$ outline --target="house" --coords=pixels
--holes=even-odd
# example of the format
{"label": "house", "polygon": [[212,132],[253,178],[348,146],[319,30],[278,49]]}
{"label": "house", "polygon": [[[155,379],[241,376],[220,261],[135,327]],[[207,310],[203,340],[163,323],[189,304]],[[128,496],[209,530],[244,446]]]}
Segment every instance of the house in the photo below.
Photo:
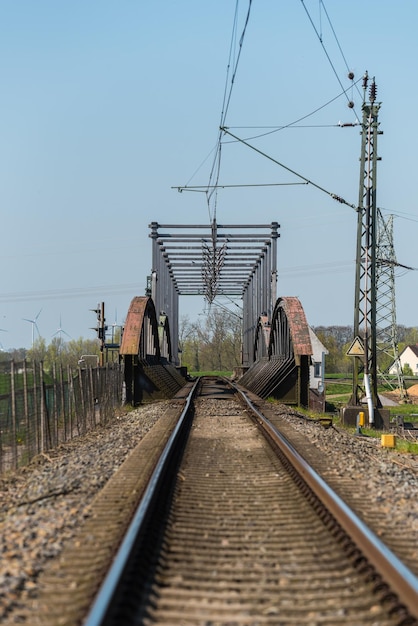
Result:
{"label": "house", "polygon": [[[409,345],[405,347],[399,356],[399,360],[402,370],[404,371],[405,365],[409,366],[414,376],[418,376],[418,344],[413,345]],[[397,374],[396,363],[397,362],[393,362],[389,369],[387,373],[395,375]]]}
{"label": "house", "polygon": [[310,390],[309,399],[309,404],[310,408],[320,412],[325,410],[325,357],[329,352],[316,335],[313,330],[309,327],[309,331],[312,349],[309,386]]}
{"label": "house", "polygon": [[324,382],[325,378],[325,357],[329,352],[321,342],[312,329],[309,326],[309,332],[311,341],[312,351],[310,370],[310,389],[314,389],[322,392],[325,386]]}

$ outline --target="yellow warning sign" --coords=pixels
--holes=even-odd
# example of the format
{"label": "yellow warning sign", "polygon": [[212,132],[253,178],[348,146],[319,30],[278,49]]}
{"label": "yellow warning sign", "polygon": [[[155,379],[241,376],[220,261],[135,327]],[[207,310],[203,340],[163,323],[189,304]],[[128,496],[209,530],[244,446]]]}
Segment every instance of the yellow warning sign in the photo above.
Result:
{"label": "yellow warning sign", "polygon": [[356,356],[360,357],[365,355],[364,346],[360,338],[356,337],[349,348],[346,353],[347,356]]}

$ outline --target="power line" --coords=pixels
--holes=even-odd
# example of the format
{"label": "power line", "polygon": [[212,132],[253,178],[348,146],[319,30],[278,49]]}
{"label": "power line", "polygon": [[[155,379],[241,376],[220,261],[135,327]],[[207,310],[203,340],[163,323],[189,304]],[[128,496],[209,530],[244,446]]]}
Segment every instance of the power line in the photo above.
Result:
{"label": "power line", "polygon": [[63,289],[45,290],[26,292],[16,292],[2,293],[0,296],[0,302],[6,303],[11,302],[20,302],[30,300],[70,299],[84,297],[87,295],[92,295],[97,294],[101,295],[106,294],[114,294],[114,295],[126,293],[138,292],[138,283],[132,283],[130,284],[122,284]]}
{"label": "power line", "polygon": [[[411,214],[406,212],[398,211],[390,211],[390,215],[391,214],[400,219],[404,219],[408,221],[417,222],[418,222],[418,218],[410,216],[413,214]],[[381,211],[385,211],[388,212],[388,210],[386,209],[381,209]]]}

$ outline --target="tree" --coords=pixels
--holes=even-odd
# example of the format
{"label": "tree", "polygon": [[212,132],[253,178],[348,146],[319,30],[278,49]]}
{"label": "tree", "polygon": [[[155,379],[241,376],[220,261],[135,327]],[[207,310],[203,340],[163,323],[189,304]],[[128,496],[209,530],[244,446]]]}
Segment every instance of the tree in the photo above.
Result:
{"label": "tree", "polygon": [[31,361],[43,362],[45,370],[52,371],[53,366],[58,363],[64,367],[69,366],[73,368],[77,368],[80,357],[85,354],[100,355],[100,347],[97,339],[89,340],[81,338],[67,342],[58,337],[54,337],[47,347],[44,338],[38,338],[34,343],[33,348],[27,351],[26,357]]}
{"label": "tree", "polygon": [[397,328],[397,334],[399,346],[403,345],[404,348],[407,345],[411,345],[418,344],[418,327],[406,327],[400,324]]}
{"label": "tree", "polygon": [[241,319],[232,313],[212,306],[204,323],[198,322],[192,324],[187,317],[181,319],[179,334],[182,353],[182,363],[192,371],[230,371],[241,364],[241,350],[242,338]]}
{"label": "tree", "polygon": [[16,362],[20,362],[25,360],[27,356],[27,349],[25,348],[21,348],[17,349],[13,349],[9,351],[10,356],[10,360],[12,360]]}
{"label": "tree", "polygon": [[31,361],[44,362],[47,354],[47,348],[45,339],[42,337],[38,337],[34,342],[31,348],[27,353],[27,358]]}
{"label": "tree", "polygon": [[86,354],[95,355],[100,355],[100,345],[98,339],[84,339],[81,337],[76,340],[74,339],[66,343],[66,355],[65,359],[67,363],[71,365],[76,366],[81,356]]}
{"label": "tree", "polygon": [[414,375],[414,374],[411,367],[408,363],[405,363],[403,367],[403,373],[404,375],[409,377]]}
{"label": "tree", "polygon": [[8,352],[1,350],[0,351],[0,363],[3,363],[10,362],[11,358],[11,354]]}
{"label": "tree", "polygon": [[[353,331],[348,327],[340,327],[335,326],[331,327],[315,327],[315,333],[319,339],[328,350],[328,354],[325,358],[325,364],[326,373],[345,373],[351,371],[352,365],[351,357],[346,356],[347,351],[352,342],[352,337]],[[350,334],[347,330],[350,329]],[[349,336],[349,341],[346,340]]]}
{"label": "tree", "polygon": [[400,354],[407,345],[418,345],[418,328],[416,327],[404,328],[406,327],[401,327],[402,331],[400,334],[402,338],[402,342],[399,336],[398,350]]}
{"label": "tree", "polygon": [[198,328],[198,323],[191,323],[188,316],[182,316],[180,320],[179,329],[179,341],[180,359],[180,363],[188,368],[192,371],[200,371],[199,349]]}
{"label": "tree", "polygon": [[62,340],[62,338],[56,335],[52,340],[48,347],[47,363],[46,364],[47,367],[51,365],[52,363],[61,361],[62,362],[67,352],[66,342]]}
{"label": "tree", "polygon": [[[319,337],[323,337],[326,342],[326,337],[333,337],[335,341],[335,344],[340,350],[344,344],[351,343],[353,339],[353,327],[349,326],[338,326],[334,325],[329,327],[321,326],[312,327],[315,333]],[[324,341],[320,340],[324,343]]]}

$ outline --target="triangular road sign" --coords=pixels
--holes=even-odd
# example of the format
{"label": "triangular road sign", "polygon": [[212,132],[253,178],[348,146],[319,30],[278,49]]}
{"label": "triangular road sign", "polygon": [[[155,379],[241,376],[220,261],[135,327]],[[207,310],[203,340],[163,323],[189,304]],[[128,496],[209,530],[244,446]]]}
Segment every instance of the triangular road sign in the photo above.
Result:
{"label": "triangular road sign", "polygon": [[359,337],[356,337],[349,348],[346,353],[347,356],[356,356],[360,357],[365,355],[364,345]]}

